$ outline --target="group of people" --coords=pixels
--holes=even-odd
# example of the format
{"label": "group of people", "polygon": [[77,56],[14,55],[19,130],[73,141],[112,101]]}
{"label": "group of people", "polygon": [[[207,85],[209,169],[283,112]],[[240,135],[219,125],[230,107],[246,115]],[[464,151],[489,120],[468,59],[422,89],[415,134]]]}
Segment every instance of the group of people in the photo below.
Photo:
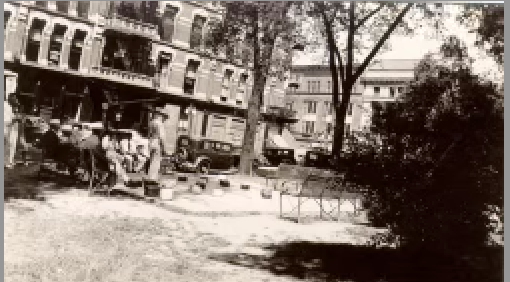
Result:
{"label": "group of people", "polygon": [[[165,151],[165,132],[163,124],[166,116],[163,112],[153,111],[149,126],[149,130],[147,138],[141,136],[136,130],[124,131],[104,129],[101,124],[94,126],[96,124],[86,123],[67,125],[60,125],[59,120],[50,120],[48,129],[42,136],[40,144],[46,158],[54,159],[59,164],[67,169],[73,175],[84,162],[84,152],[88,149],[96,155],[105,158],[109,163],[114,165],[116,177],[124,182],[130,182],[128,173],[146,173],[148,179],[158,181],[162,155]],[[5,151],[4,166],[7,170],[15,165],[14,159],[22,131],[22,120],[19,111],[19,104],[15,95],[4,95],[4,131]]]}
{"label": "group of people", "polygon": [[[148,179],[158,181],[162,154],[163,156],[164,149],[164,129],[163,124],[164,114],[156,112],[153,116],[149,125],[149,133],[148,138],[143,137],[135,130],[114,130],[95,127],[88,123],[78,124],[71,126],[59,126],[57,121],[50,123],[50,128],[43,136],[41,143],[45,153],[45,157],[53,159],[67,167],[70,174],[74,174],[80,162],[84,162],[84,151],[88,149],[95,154],[96,157],[105,158],[109,163],[113,165],[117,178],[127,184],[130,180],[128,173],[146,173]],[[66,152],[73,153],[77,156],[79,156],[78,161],[74,161]]]}

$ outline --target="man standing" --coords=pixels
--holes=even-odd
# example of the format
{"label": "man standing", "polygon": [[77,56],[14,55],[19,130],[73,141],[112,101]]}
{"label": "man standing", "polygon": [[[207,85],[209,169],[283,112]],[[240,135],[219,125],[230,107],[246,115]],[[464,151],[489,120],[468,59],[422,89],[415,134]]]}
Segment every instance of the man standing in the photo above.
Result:
{"label": "man standing", "polygon": [[133,135],[130,141],[130,148],[131,152],[134,157],[134,161],[133,168],[134,172],[141,172],[146,166],[146,164],[149,159],[149,154],[150,156],[148,145],[148,139],[141,137],[137,131],[133,131]]}
{"label": "man standing", "polygon": [[164,125],[163,123],[166,116],[164,113],[155,110],[152,113],[152,118],[149,124],[149,138],[150,160],[150,164],[148,176],[149,180],[157,181],[159,178],[159,173],[162,156],[165,151],[164,145],[165,135]]}
{"label": "man standing", "polygon": [[106,151],[106,157],[110,162],[114,164],[117,177],[121,178],[124,183],[125,183],[129,182],[129,178],[126,172],[123,168],[121,164],[121,158],[117,152],[116,149],[115,139],[113,135],[110,131],[109,133],[105,134],[102,140],[101,141],[102,148]]}
{"label": "man standing", "polygon": [[122,155],[123,159],[123,163],[125,163],[126,171],[131,172],[133,171],[133,157],[131,153],[130,142],[131,144],[130,139],[132,138],[131,133],[124,133],[124,131],[121,135],[120,146],[120,154]]}
{"label": "man standing", "polygon": [[20,121],[18,114],[19,103],[15,93],[11,93],[9,96],[3,96],[7,99],[4,99],[4,141],[7,146],[5,154],[6,152],[7,160],[4,159],[5,168],[12,168],[14,165],[14,158],[19,135]]}

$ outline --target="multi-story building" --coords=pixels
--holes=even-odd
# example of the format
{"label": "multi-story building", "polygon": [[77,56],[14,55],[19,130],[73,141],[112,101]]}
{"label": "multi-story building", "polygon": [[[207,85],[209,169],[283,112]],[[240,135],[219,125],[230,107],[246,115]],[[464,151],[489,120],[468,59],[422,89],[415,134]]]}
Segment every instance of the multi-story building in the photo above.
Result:
{"label": "multi-story building", "polygon": [[[298,122],[289,126],[290,132],[296,140],[295,147],[304,150],[313,146],[331,147],[335,119],[332,104],[332,91],[331,74],[328,66],[308,66],[302,65],[293,67],[286,97],[286,107],[296,111]],[[363,131],[370,125],[372,102],[387,102],[394,101],[398,95],[404,92],[407,84],[413,78],[414,68],[418,62],[417,60],[382,60],[374,62],[357,82],[354,87],[346,118],[346,132]]]}
{"label": "multi-story building", "polygon": [[[114,120],[119,127],[145,130],[149,116],[149,108],[157,107],[169,116],[166,122],[168,146],[172,149],[179,134],[186,134],[231,142],[236,146],[241,146],[245,125],[244,118],[253,81],[250,65],[241,55],[243,46],[233,50],[236,56],[214,55],[206,46],[208,26],[222,18],[222,7],[218,2],[178,1],[11,1],[4,3],[4,56],[6,92],[17,91],[22,97],[23,111],[46,118],[58,118],[64,121],[95,121]],[[261,152],[268,122],[274,124],[291,121],[292,117],[281,110],[285,94],[285,83],[274,79],[268,86],[265,104],[265,120],[261,121],[256,142],[256,151]]]}

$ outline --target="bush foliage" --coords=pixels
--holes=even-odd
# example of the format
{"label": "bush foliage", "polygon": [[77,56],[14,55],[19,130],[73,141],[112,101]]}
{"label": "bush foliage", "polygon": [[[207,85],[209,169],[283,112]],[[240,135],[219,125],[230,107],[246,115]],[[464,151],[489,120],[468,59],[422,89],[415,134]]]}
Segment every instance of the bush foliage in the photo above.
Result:
{"label": "bush foliage", "polygon": [[[348,180],[366,188],[370,218],[375,224],[387,226],[389,231],[384,239],[385,243],[397,243],[402,246],[424,248],[452,252],[466,251],[487,244],[492,226],[489,214],[503,209],[503,98],[495,85],[473,74],[464,49],[458,41],[452,39],[442,50],[442,55],[427,55],[417,66],[414,79],[407,92],[394,103],[373,105],[373,112],[371,133],[349,141],[352,145],[345,155],[346,176]],[[499,215],[502,221],[502,211]]]}

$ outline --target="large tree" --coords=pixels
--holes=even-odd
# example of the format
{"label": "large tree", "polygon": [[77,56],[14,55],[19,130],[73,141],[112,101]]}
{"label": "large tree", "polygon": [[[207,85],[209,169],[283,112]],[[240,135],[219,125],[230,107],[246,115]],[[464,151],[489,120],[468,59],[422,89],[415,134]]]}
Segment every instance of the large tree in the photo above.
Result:
{"label": "large tree", "polygon": [[252,92],[249,98],[246,120],[246,127],[242,147],[240,170],[240,174],[249,174],[254,157],[254,144],[260,118],[261,107],[265,86],[271,76],[282,80],[285,69],[290,65],[289,57],[292,51],[292,44],[295,40],[295,21],[291,15],[291,11],[295,6],[293,2],[287,1],[276,2],[272,1],[228,1],[222,3],[224,10],[223,19],[215,25],[210,27],[210,36],[208,41],[215,53],[224,52],[227,57],[231,58],[236,55],[236,48],[242,48],[246,66],[250,65],[253,72],[253,85]]}
{"label": "large tree", "polygon": [[[377,2],[348,2],[318,1],[309,3],[305,10],[307,16],[315,20],[315,32],[324,39],[316,41],[326,46],[328,61],[332,77],[332,101],[335,111],[335,122],[333,146],[333,151],[338,161],[343,147],[346,115],[355,84],[379,52],[385,47],[390,36],[398,30],[407,33],[414,28],[422,26],[425,20],[435,23],[434,28],[438,29],[440,24],[437,20],[441,15],[441,4],[431,5],[407,3]],[[407,14],[411,18],[407,21],[403,20]],[[413,7],[417,8],[411,13]]]}
{"label": "large tree", "polygon": [[463,6],[463,12],[459,14],[458,19],[461,23],[465,24],[471,31],[476,33],[478,36],[476,44],[483,49],[484,49],[489,53],[493,55],[497,63],[503,66],[504,60],[504,8],[503,4],[482,4],[467,4]]}
{"label": "large tree", "polygon": [[441,251],[455,255],[482,247],[487,243],[492,226],[489,214],[503,210],[503,150],[504,146],[503,99],[496,85],[472,73],[470,62],[463,44],[457,38],[450,38],[441,49],[441,53],[427,55],[419,64],[409,90],[394,103],[375,107],[370,137],[362,141],[353,141],[356,146],[345,155],[347,180],[368,189],[369,219],[388,227],[390,235],[386,239],[403,245]]}

